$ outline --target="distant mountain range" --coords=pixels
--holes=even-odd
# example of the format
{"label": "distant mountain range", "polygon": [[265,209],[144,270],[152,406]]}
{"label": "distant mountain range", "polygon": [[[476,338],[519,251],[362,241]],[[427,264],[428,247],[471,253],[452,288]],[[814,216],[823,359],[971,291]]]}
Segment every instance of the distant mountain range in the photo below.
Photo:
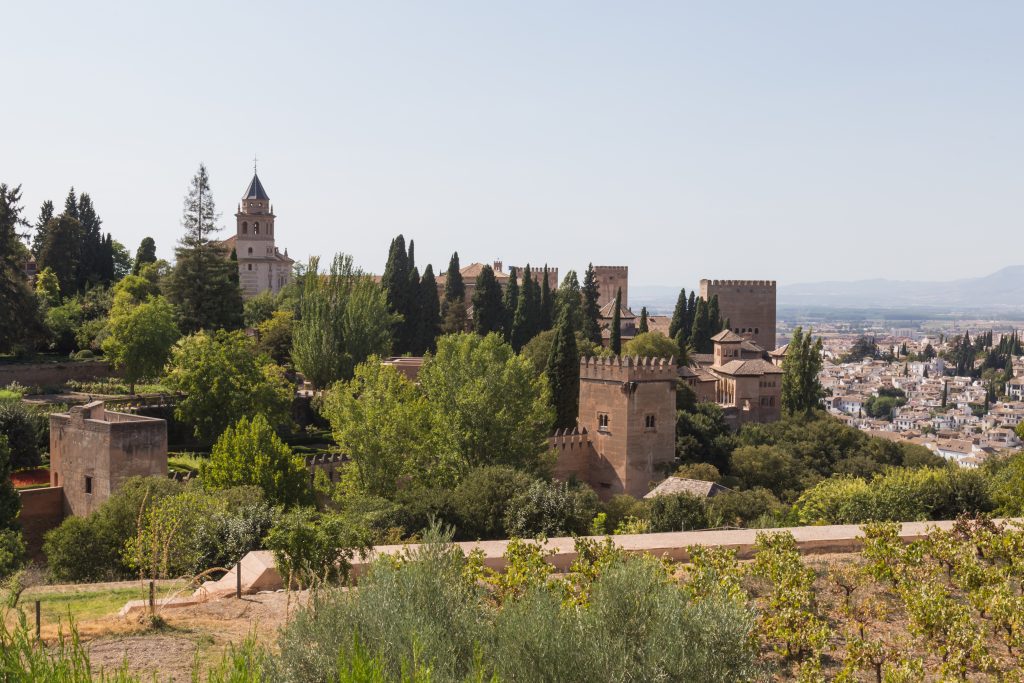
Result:
{"label": "distant mountain range", "polygon": [[938,310],[1024,310],[1024,266],[1011,266],[984,277],[932,282],[877,279],[843,282],[828,282],[782,285],[778,289],[778,306],[783,307],[884,308],[924,308]]}
{"label": "distant mountain range", "polygon": [[[852,281],[835,281],[779,285],[777,301],[780,310],[809,309],[857,309],[861,311],[902,309],[926,312],[955,312],[1024,313],[1024,265],[1007,267],[988,276],[946,281],[915,281],[880,279]],[[678,292],[678,288],[660,286],[638,286],[629,288],[630,307],[636,312],[645,304],[652,313],[671,314]]]}

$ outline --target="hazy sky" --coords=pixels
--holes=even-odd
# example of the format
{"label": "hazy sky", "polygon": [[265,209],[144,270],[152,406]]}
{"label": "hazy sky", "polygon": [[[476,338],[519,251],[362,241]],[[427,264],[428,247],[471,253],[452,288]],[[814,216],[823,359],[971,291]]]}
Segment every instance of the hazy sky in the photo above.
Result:
{"label": "hazy sky", "polygon": [[771,278],[784,282],[872,277],[936,279],[981,275],[1020,261],[1024,194],[1024,2],[562,2],[30,2],[4,3],[0,56],[4,77],[0,122],[0,181],[22,185],[30,218],[47,197],[61,204],[70,185],[91,194],[107,229],[133,251],[143,236],[153,235],[164,258],[180,234],[181,200],[200,161],[207,163],[223,224],[233,230],[235,206],[250,178],[254,153],[278,217],[277,240],[295,258],[346,251],[368,270],[381,270],[389,242],[399,232],[416,241],[418,264],[443,269],[456,248],[464,261],[548,262],[564,271],[588,263],[630,266],[631,284],[693,285],[700,277]]}

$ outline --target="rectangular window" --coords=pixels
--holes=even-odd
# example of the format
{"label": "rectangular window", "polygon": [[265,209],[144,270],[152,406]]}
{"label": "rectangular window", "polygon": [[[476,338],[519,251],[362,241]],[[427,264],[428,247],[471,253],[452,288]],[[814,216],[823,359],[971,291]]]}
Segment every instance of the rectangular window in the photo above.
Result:
{"label": "rectangular window", "polygon": [[609,426],[609,417],[607,413],[598,413],[598,431],[607,431]]}
{"label": "rectangular window", "polygon": [[92,476],[85,476],[85,494],[92,494]]}
{"label": "rectangular window", "polygon": [[647,414],[644,419],[644,427],[646,431],[655,431],[656,425],[656,419],[654,414]]}

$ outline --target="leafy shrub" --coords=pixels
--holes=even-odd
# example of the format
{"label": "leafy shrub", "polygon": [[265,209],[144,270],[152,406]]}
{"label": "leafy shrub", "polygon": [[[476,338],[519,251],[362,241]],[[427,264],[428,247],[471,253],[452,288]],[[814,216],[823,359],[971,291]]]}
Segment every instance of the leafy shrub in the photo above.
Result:
{"label": "leafy shrub", "polygon": [[310,507],[296,507],[284,514],[272,527],[265,540],[265,546],[273,552],[276,565],[286,581],[295,582],[302,588],[321,582],[336,582],[347,578],[352,559],[356,553],[367,548],[369,541],[367,530],[354,528],[343,516],[335,513],[320,513]]}
{"label": "leafy shrub", "polygon": [[714,525],[739,526],[747,526],[759,519],[780,513],[785,509],[771,492],[763,488],[755,488],[750,490],[734,491],[726,491],[708,499],[706,505],[708,518]]}
{"label": "leafy shrub", "polygon": [[535,480],[528,489],[511,500],[505,516],[505,530],[510,536],[531,537],[540,534],[550,537],[586,533],[597,510],[598,503],[596,494],[588,487],[572,487],[567,483]]}
{"label": "leafy shrub", "polygon": [[48,443],[43,442],[44,437],[48,441],[48,419],[40,412],[18,400],[6,401],[0,399],[0,435],[6,435],[10,450],[11,468],[16,469],[38,466],[41,461],[40,452],[48,448]]}
{"label": "leafy shrub", "polygon": [[21,532],[9,529],[1,529],[0,534],[0,581],[6,578],[22,567],[25,557],[26,548]]}
{"label": "leafy shrub", "polygon": [[650,508],[648,501],[623,494],[618,494],[613,496],[601,506],[605,516],[605,527],[609,532],[617,528],[622,521],[629,517],[640,519],[650,519]]}
{"label": "leafy shrub", "polygon": [[502,466],[480,467],[470,471],[454,491],[452,497],[452,505],[457,516],[459,533],[461,537],[469,539],[486,539],[503,538],[505,529],[504,524],[505,515],[512,500],[523,493],[530,487],[532,480],[530,476],[519,470]]}
{"label": "leafy shrub", "polygon": [[354,660],[376,659],[387,675],[380,680],[401,680],[410,669],[429,668],[433,681],[462,681],[474,668],[476,654],[484,641],[485,614],[480,589],[462,575],[466,562],[461,552],[433,531],[425,543],[401,560],[382,558],[374,563],[356,591],[329,591],[316,594],[308,606],[283,628],[279,640],[280,652],[275,680],[320,681],[339,680],[339,667],[350,668]]}
{"label": "leafy shrub", "polygon": [[682,493],[677,495],[659,496],[649,500],[651,531],[658,532],[683,531],[688,530],[706,528],[708,523],[704,499],[687,493]]}
{"label": "leafy shrub", "polygon": [[76,352],[71,355],[71,359],[76,361],[89,360],[95,358],[95,354],[92,350],[88,349],[83,349]]}

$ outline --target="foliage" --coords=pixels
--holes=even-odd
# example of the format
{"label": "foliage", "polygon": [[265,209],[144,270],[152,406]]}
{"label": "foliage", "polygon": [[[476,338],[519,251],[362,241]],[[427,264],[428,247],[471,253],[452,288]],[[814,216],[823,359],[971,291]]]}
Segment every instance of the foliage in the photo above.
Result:
{"label": "foliage", "polygon": [[148,508],[136,535],[127,540],[124,550],[125,560],[129,567],[136,570],[141,578],[162,579],[193,575],[206,568],[203,561],[210,543],[211,519],[226,509],[225,501],[195,488],[187,488],[176,495],[165,497]]}
{"label": "foliage", "polygon": [[294,325],[293,312],[280,310],[273,312],[269,318],[261,322],[256,326],[257,334],[257,349],[280,365],[288,363],[290,359],[290,353],[293,343],[293,329]]}
{"label": "foliage", "polygon": [[15,528],[16,521],[21,505],[19,496],[14,487],[10,476],[12,472],[11,461],[11,453],[6,435],[0,434],[0,529]]}
{"label": "foliage", "polygon": [[308,472],[303,459],[293,454],[291,449],[279,438],[263,415],[258,414],[251,419],[243,417],[234,425],[225,430],[214,445],[209,459],[201,469],[201,483],[210,491],[245,485],[256,485],[271,503],[288,506],[310,502],[311,496]]}
{"label": "foliage", "polygon": [[665,358],[678,358],[680,354],[677,342],[660,332],[656,331],[640,333],[624,344],[621,355],[632,357]]}
{"label": "foliage", "polygon": [[174,310],[163,297],[154,297],[131,308],[115,308],[109,320],[109,334],[103,342],[104,353],[114,366],[118,368],[134,393],[135,383],[141,380],[150,380],[159,377],[170,354],[171,349],[180,336],[175,321]]}
{"label": "foliage", "polygon": [[0,437],[5,435],[10,453],[10,466],[12,470],[39,466],[41,453],[48,451],[49,418],[43,411],[29,406],[21,401],[0,398]]}
{"label": "foliage", "polygon": [[504,518],[507,510],[513,500],[527,491],[532,482],[531,478],[523,472],[504,466],[486,466],[473,469],[468,473],[454,490],[452,500],[454,511],[459,521],[458,528],[461,535],[467,539],[491,539],[505,537]]}
{"label": "foliage", "polygon": [[22,567],[25,559],[26,548],[21,531],[12,529],[0,529],[0,581],[6,579]]}
{"label": "foliage", "polygon": [[532,537],[541,534],[551,537],[586,533],[597,509],[597,496],[590,487],[572,487],[567,483],[536,480],[523,492],[510,501],[504,520],[506,532],[511,536]]}
{"label": "foliage", "polygon": [[822,365],[822,340],[813,340],[813,330],[808,330],[806,335],[801,327],[796,327],[787,350],[783,367],[782,390],[782,407],[786,412],[808,414],[819,406],[823,393],[819,379],[819,375]]}
{"label": "foliage", "polygon": [[270,531],[265,540],[266,547],[273,552],[276,565],[286,581],[293,582],[303,588],[323,582],[346,581],[353,557],[368,548],[367,530],[349,524],[344,517],[336,513],[320,513],[309,507],[296,507],[283,515]]}
{"label": "foliage", "polygon": [[612,317],[610,325],[610,335],[609,348],[614,356],[618,356],[622,354],[621,323],[621,288],[617,288],[613,306]]}
{"label": "foliage", "polygon": [[649,513],[652,531],[659,532],[680,531],[707,528],[708,524],[704,499],[687,493],[681,493],[673,495],[657,496],[649,500]]}
{"label": "foliage", "polygon": [[206,167],[202,163],[193,177],[183,207],[182,225],[185,231],[175,251],[175,263],[166,293],[178,312],[180,329],[188,335],[202,330],[237,329],[243,324],[243,303],[238,281],[238,262],[229,258],[223,246],[210,238],[221,229],[216,225],[219,215],[215,208]]}
{"label": "foliage", "polygon": [[694,411],[683,410],[677,411],[676,432],[676,454],[678,460],[685,463],[696,462],[709,462],[721,472],[728,471],[730,453],[734,447],[734,438],[731,430],[725,421],[723,409],[715,403],[702,402],[695,405]]}
{"label": "foliage", "polygon": [[304,284],[299,317],[293,325],[292,359],[300,372],[317,387],[322,389],[339,379],[351,379],[356,366],[371,356],[388,354],[392,344],[392,330],[399,322],[399,318],[389,312],[386,294],[367,276],[354,266],[351,256],[339,254],[334,257],[328,274],[318,275],[318,258],[311,258]]}
{"label": "foliage", "polygon": [[547,363],[546,374],[555,411],[554,428],[559,429],[570,429],[576,426],[579,408],[580,362],[575,335],[569,320],[568,313],[563,311],[560,315]]}
{"label": "foliage", "polygon": [[472,299],[474,328],[479,335],[486,335],[493,332],[501,332],[505,326],[505,310],[503,305],[501,288],[490,265],[484,265],[476,281]]}
{"label": "foliage", "polygon": [[169,388],[184,394],[174,410],[176,418],[191,426],[196,437],[211,442],[229,425],[238,421],[241,417],[262,414],[272,425],[281,425],[288,421],[292,391],[280,368],[256,353],[253,342],[240,331],[229,332],[221,330],[214,333],[200,332],[181,339],[173,348],[166,382]]}
{"label": "foliage", "polygon": [[432,439],[439,454],[456,463],[461,473],[475,466],[502,464],[537,472],[544,471],[549,464],[547,438],[550,432],[553,416],[547,383],[535,375],[527,360],[513,353],[511,347],[498,335],[493,333],[485,337],[472,334],[450,335],[439,338],[437,354],[426,359],[419,375],[419,382],[424,397],[432,411]]}
{"label": "foliage", "polygon": [[269,319],[277,309],[276,298],[274,294],[269,290],[265,290],[246,300],[243,305],[243,319],[246,327],[255,328],[261,323]]}
{"label": "foliage", "polygon": [[126,480],[116,492],[96,510],[86,517],[69,516],[62,524],[45,535],[43,550],[47,560],[47,577],[56,582],[73,582],[100,581],[126,578],[131,575],[131,569],[124,561],[122,551],[129,538],[137,537],[139,524],[146,516],[151,507],[165,498],[179,492],[182,487],[169,479],[153,477],[147,478],[136,477]]}

